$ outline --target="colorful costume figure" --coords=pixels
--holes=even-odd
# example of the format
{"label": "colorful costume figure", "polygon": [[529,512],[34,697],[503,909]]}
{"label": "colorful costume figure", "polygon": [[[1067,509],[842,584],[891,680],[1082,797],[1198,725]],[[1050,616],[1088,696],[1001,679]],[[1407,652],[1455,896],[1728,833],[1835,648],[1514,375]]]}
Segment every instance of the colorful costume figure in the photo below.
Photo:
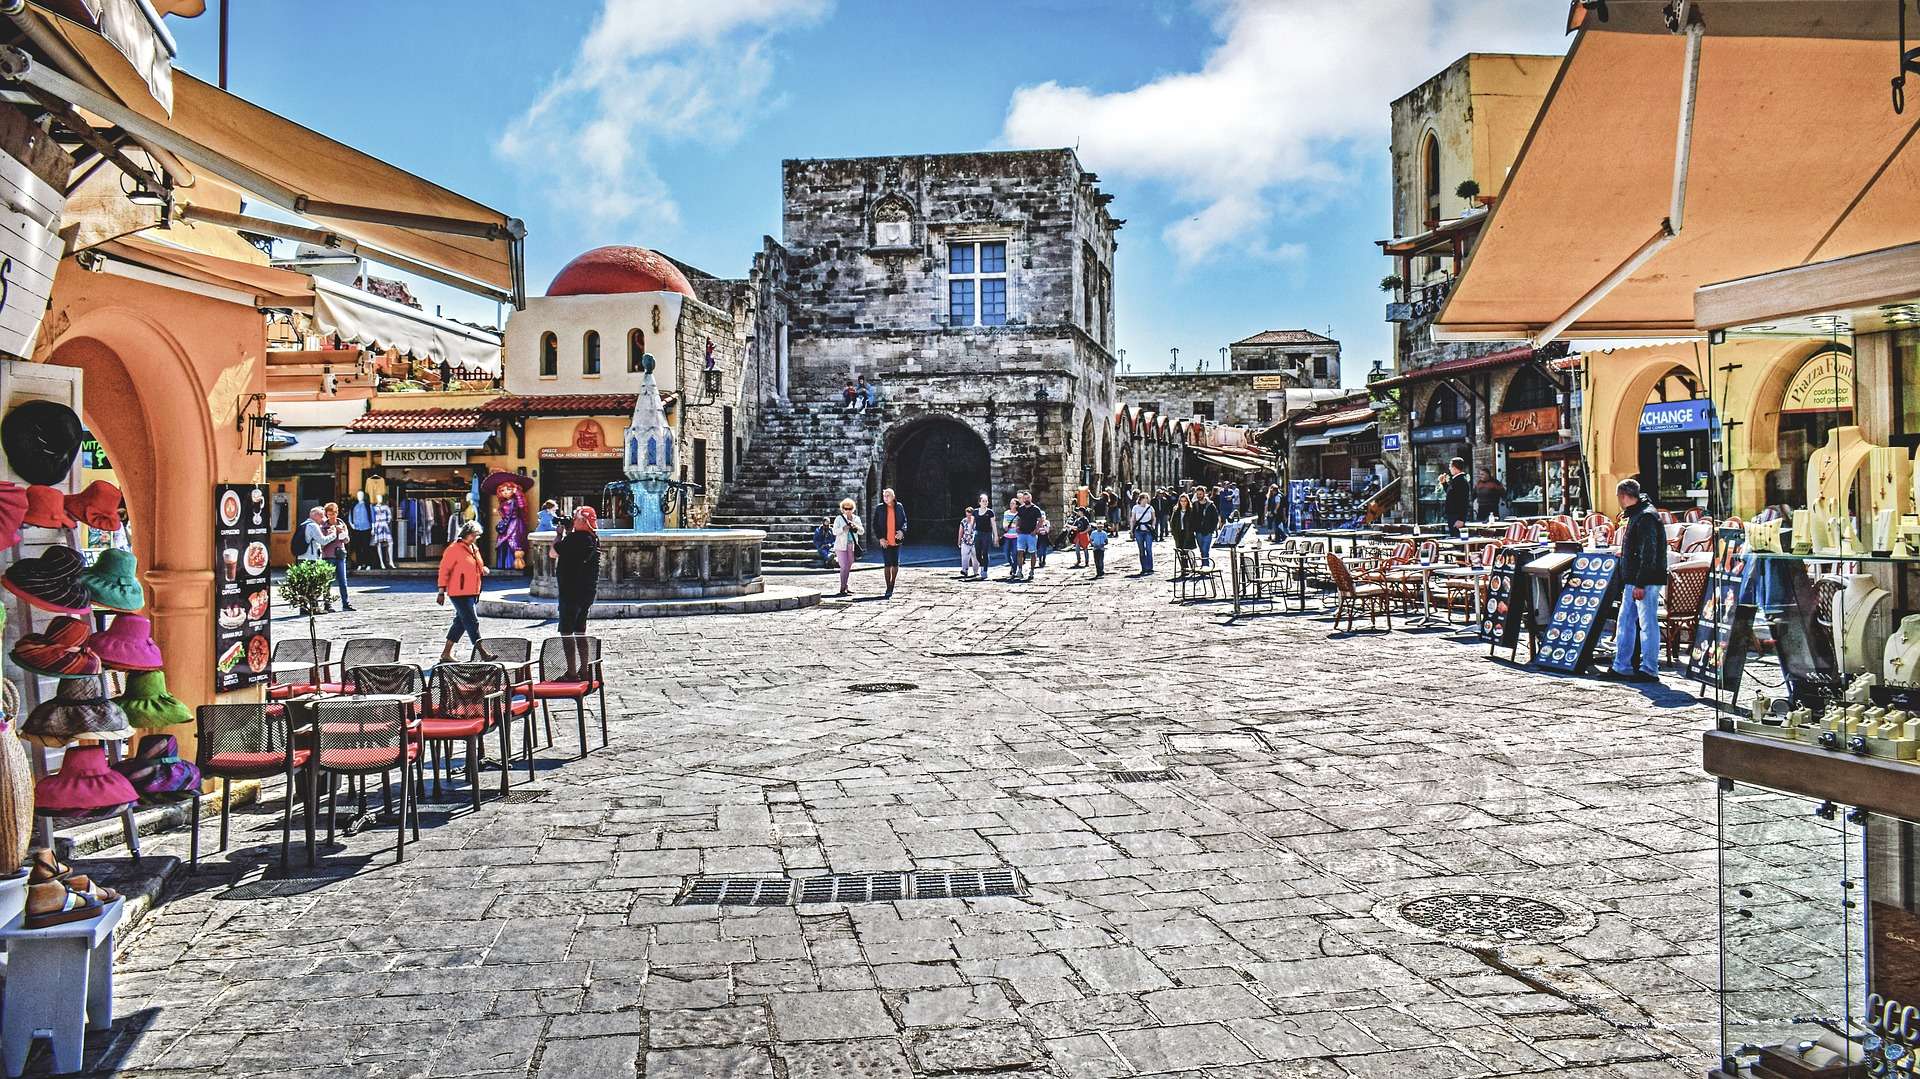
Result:
{"label": "colorful costume figure", "polygon": [[496,569],[509,570],[523,565],[527,534],[526,515],[526,502],[521,488],[517,483],[508,482],[500,484],[496,490],[498,512],[496,528]]}

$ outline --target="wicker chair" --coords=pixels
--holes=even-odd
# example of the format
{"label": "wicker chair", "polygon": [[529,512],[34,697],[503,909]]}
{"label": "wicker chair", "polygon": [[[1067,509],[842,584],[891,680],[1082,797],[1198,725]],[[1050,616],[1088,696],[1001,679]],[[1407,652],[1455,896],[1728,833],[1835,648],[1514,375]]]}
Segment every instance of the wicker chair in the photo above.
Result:
{"label": "wicker chair", "polygon": [[[204,704],[196,710],[196,763],[203,778],[222,780],[219,850],[228,849],[231,813],[231,783],[237,779],[265,779],[279,774],[285,781],[281,862],[288,864],[291,835],[291,813],[295,790],[295,773],[306,768],[310,755],[307,749],[294,747],[284,708],[256,703]],[[190,865],[198,867],[200,798],[193,799]],[[305,814],[309,864],[313,861],[314,825],[310,801]]]}
{"label": "wicker chair", "polygon": [[[464,743],[467,776],[475,809],[480,808],[479,769],[483,737],[498,729],[501,755],[501,792],[504,797],[510,788],[509,770],[512,759],[509,719],[513,708],[506,669],[498,664],[437,664],[430,679],[427,706],[421,715],[420,736],[425,743],[437,743],[449,755],[453,743]],[[530,753],[527,760],[530,779],[532,766]],[[440,778],[436,773],[435,788],[437,796]]]}
{"label": "wicker chair", "polygon": [[1326,556],[1329,574],[1334,583],[1338,598],[1334,619],[1337,628],[1343,615],[1347,622],[1347,632],[1353,632],[1356,615],[1364,613],[1369,617],[1370,629],[1377,628],[1377,619],[1384,614],[1388,630],[1392,630],[1392,611],[1396,601],[1392,590],[1386,585],[1376,581],[1357,582],[1341,558],[1329,552]]}
{"label": "wicker chair", "polygon": [[[296,695],[313,692],[325,676],[333,642],[325,640],[316,641],[290,637],[274,643],[271,655],[271,666],[279,672],[270,674],[267,695],[270,700],[283,700]],[[293,669],[292,664],[308,664],[306,669]]]}
{"label": "wicker chair", "polygon": [[410,817],[416,841],[419,837],[417,804],[410,795],[409,773],[419,760],[421,744],[412,727],[409,709],[402,702],[347,699],[314,702],[314,746],[312,762],[316,771],[325,776],[328,805],[328,842],[333,842],[337,809],[337,776],[364,778],[380,774],[383,805],[389,803],[387,778],[396,768],[400,773],[396,861],[403,861],[407,829]]}
{"label": "wicker chair", "polygon": [[600,639],[589,636],[559,636],[545,640],[541,648],[538,679],[531,684],[532,698],[538,701],[552,742],[550,703],[557,700],[572,700],[575,704],[582,759],[589,753],[586,719],[586,698],[597,693],[603,747],[609,744],[608,718],[606,709]]}
{"label": "wicker chair", "polygon": [[[342,643],[338,656],[323,666],[323,679],[317,687],[320,692],[339,695],[352,695],[357,692],[350,674],[354,669],[365,666],[397,663],[401,649],[401,642],[396,638],[364,637],[349,639]],[[336,672],[331,680],[325,680],[327,671]]]}
{"label": "wicker chair", "polygon": [[1681,567],[1670,572],[1663,598],[1665,608],[1661,616],[1661,635],[1669,662],[1677,662],[1682,636],[1690,653],[1698,625],[1708,576],[1708,565]]}

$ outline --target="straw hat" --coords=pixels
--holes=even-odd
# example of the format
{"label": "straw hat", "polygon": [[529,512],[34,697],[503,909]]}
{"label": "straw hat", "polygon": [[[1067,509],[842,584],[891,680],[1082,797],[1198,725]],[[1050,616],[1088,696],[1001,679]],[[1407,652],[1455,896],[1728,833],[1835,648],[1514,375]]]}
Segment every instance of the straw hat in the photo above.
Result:
{"label": "straw hat", "polygon": [[168,692],[164,673],[156,670],[133,673],[128,675],[124,692],[115,701],[126,713],[131,724],[138,728],[159,728],[194,723],[194,715],[186,705]]}
{"label": "straw hat", "polygon": [[84,429],[79,418],[70,407],[50,400],[30,400],[15,407],[0,422],[0,444],[13,471],[28,482],[38,484],[57,484],[66,478],[79,451]]}
{"label": "straw hat", "polygon": [[145,606],[144,589],[137,575],[137,563],[134,555],[125,549],[110,548],[103,551],[92,566],[82,573],[82,579],[95,606],[120,611],[138,611]]}
{"label": "straw hat", "polygon": [[40,780],[35,791],[36,812],[44,816],[69,817],[90,816],[120,809],[138,801],[138,795],[127,779],[109,768],[103,745],[89,744],[67,749],[59,774]]}
{"label": "straw hat", "polygon": [[144,615],[132,613],[119,613],[106,629],[96,633],[89,639],[88,647],[98,655],[106,667],[128,671],[157,671],[163,664],[161,653],[152,636],[150,620]]}
{"label": "straw hat", "polygon": [[124,740],[132,736],[127,714],[115,703],[105,698],[98,679],[69,679],[61,682],[55,696],[32,709],[20,726],[20,736],[48,748],[64,746],[82,738],[98,740]]}
{"label": "straw hat", "polygon": [[49,528],[70,528],[76,525],[76,519],[67,511],[64,494],[55,488],[43,485],[34,485],[25,489],[24,495],[25,503],[23,522],[28,525]]}
{"label": "straw hat", "polygon": [[94,529],[111,532],[121,528],[120,512],[122,493],[115,485],[105,480],[92,481],[83,491],[65,497],[65,507],[68,512]]}
{"label": "straw hat", "polygon": [[53,546],[37,556],[20,559],[6,569],[0,584],[34,607],[60,614],[83,615],[91,611],[91,599],[80,577],[86,566],[79,555],[69,547]]}

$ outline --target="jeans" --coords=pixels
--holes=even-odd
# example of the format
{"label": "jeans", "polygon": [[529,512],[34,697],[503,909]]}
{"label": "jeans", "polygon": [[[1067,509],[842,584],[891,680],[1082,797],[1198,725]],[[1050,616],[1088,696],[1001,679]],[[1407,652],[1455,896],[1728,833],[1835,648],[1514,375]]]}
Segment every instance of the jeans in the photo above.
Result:
{"label": "jeans", "polygon": [[333,560],[336,571],[336,581],[340,597],[340,602],[343,609],[350,607],[348,595],[348,571],[347,566],[348,554],[344,550],[335,556]]}
{"label": "jeans", "polygon": [[1644,587],[1644,599],[1634,600],[1632,586],[1628,587],[1622,597],[1615,648],[1614,671],[1621,674],[1633,673],[1629,665],[1637,640],[1641,657],[1639,670],[1648,675],[1658,675],[1660,636],[1658,610],[1661,585]]}
{"label": "jeans", "polygon": [[1211,565],[1211,549],[1215,533],[1209,532],[1197,533],[1197,540],[1202,564]]}
{"label": "jeans", "polygon": [[450,644],[458,641],[463,633],[468,635],[477,649],[481,636],[476,607],[478,596],[450,596],[449,600],[454,609],[454,621],[448,632],[446,639]]}
{"label": "jeans", "polygon": [[1096,571],[1095,576],[1104,576],[1104,565],[1105,547],[1098,547],[1091,550],[1093,565]]}
{"label": "jeans", "polygon": [[1139,551],[1140,569],[1142,573],[1151,573],[1153,569],[1153,553],[1154,535],[1151,529],[1142,527],[1135,530],[1135,538]]}

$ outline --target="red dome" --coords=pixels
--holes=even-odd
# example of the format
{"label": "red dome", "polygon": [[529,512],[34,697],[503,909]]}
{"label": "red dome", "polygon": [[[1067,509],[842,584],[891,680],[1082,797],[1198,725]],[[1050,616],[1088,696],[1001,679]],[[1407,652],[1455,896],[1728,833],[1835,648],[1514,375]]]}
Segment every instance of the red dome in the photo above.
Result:
{"label": "red dome", "polygon": [[691,297],[695,295],[693,288],[678,268],[656,252],[637,246],[611,245],[587,251],[567,264],[553,280],[546,291],[548,297],[625,294],[652,292],[675,292]]}

